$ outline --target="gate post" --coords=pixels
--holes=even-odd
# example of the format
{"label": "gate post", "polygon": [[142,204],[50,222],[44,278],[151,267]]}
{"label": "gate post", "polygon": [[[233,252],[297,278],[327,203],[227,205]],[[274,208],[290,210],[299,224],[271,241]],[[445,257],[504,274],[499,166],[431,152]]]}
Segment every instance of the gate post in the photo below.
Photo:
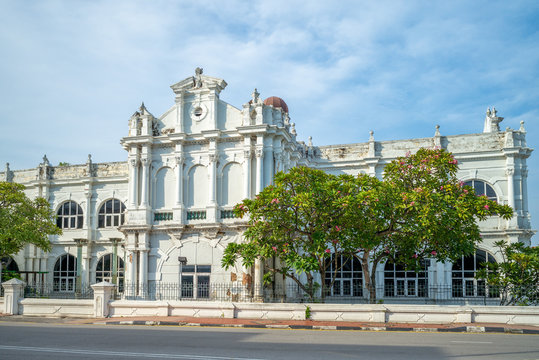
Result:
{"label": "gate post", "polygon": [[4,289],[4,304],[3,313],[11,315],[19,315],[19,299],[24,297],[23,290],[26,283],[16,278],[14,278],[1,284]]}
{"label": "gate post", "polygon": [[105,317],[109,316],[110,311],[109,307],[109,303],[112,299],[116,285],[110,283],[105,281],[103,282],[91,285],[94,292],[94,317]]}

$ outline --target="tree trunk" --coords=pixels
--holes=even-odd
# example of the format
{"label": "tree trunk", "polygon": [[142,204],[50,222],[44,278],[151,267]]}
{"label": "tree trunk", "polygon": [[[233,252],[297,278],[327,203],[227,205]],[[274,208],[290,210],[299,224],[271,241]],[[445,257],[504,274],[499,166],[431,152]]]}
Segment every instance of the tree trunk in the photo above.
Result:
{"label": "tree trunk", "polygon": [[320,273],[321,279],[321,302],[324,303],[325,303],[326,290],[325,287],[325,269],[321,269]]}
{"label": "tree trunk", "polygon": [[373,273],[371,276],[371,271],[369,267],[369,255],[365,254],[359,259],[362,267],[363,276],[365,283],[365,287],[369,293],[369,303],[376,303],[376,286],[375,279],[376,281],[375,274],[376,270],[373,266]]}
{"label": "tree trunk", "polygon": [[371,285],[369,291],[370,302],[371,304],[375,304],[377,300],[376,291],[376,264],[373,264],[373,270],[371,274],[371,278],[370,285]]}

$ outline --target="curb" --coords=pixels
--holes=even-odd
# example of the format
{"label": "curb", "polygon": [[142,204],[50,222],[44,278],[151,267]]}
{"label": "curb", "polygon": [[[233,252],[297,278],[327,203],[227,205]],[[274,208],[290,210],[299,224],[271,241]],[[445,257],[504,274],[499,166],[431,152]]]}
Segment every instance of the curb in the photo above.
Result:
{"label": "curb", "polygon": [[520,334],[530,334],[539,335],[539,329],[536,330],[498,327],[466,326],[448,328],[392,327],[370,327],[348,326],[301,325],[273,324],[226,324],[175,322],[171,321],[150,321],[133,320],[127,321],[94,322],[93,324],[100,325],[134,325],[157,326],[174,326],[197,327],[217,327],[240,328],[255,328],[301,330],[337,330],[360,331],[389,331],[412,332],[444,332],[467,333],[497,333]]}

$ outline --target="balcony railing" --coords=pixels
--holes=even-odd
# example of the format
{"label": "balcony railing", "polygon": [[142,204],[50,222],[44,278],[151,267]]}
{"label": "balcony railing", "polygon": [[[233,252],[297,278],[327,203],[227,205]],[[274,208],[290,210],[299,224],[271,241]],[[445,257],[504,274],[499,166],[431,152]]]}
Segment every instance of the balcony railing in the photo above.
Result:
{"label": "balcony railing", "polygon": [[220,213],[220,218],[223,219],[227,219],[238,218],[238,217],[234,212],[233,210],[221,210]]}
{"label": "balcony railing", "polygon": [[202,211],[187,211],[187,220],[205,220],[206,218],[206,211],[204,210]]}
{"label": "balcony railing", "polygon": [[155,213],[154,214],[154,221],[168,221],[173,220],[173,213],[171,212],[157,212]]}

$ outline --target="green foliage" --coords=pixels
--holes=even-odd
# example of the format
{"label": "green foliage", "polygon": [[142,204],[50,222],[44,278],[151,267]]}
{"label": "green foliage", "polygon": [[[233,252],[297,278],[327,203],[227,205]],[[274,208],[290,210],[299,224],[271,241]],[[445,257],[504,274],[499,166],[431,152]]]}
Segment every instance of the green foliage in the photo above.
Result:
{"label": "green foliage", "polygon": [[4,282],[10,280],[14,278],[21,280],[22,280],[21,276],[18,272],[14,271],[11,271],[3,270],[1,274],[2,276],[0,277],[2,282]]}
{"label": "green foliage", "polygon": [[501,297],[500,305],[539,305],[539,247],[527,247],[520,243],[515,243],[509,245],[502,241],[495,244],[503,258],[502,263],[485,263],[486,267],[478,272],[477,277],[486,280],[488,285],[500,293]]}
{"label": "green foliage", "polygon": [[46,251],[50,250],[50,243],[47,235],[61,234],[61,230],[55,225],[55,216],[50,207],[49,203],[44,198],[29,199],[23,192],[24,186],[19,184],[4,182],[0,182],[0,258],[14,254],[23,248],[27,244],[32,244]]}
{"label": "green foliage", "polygon": [[384,181],[365,175],[331,175],[319,170],[307,168],[294,168],[288,173],[277,173],[274,185],[266,188],[253,199],[246,199],[235,207],[235,214],[240,217],[249,216],[250,227],[244,234],[245,242],[240,244],[228,244],[222,262],[225,268],[233,265],[241,257],[244,266],[253,266],[257,257],[264,259],[277,258],[281,267],[269,268],[271,273],[280,273],[294,280],[313,300],[320,287],[323,300],[326,283],[318,284],[314,279],[325,279],[325,273],[331,260],[331,254],[335,254],[335,273],[340,269],[336,259],[341,256],[358,258],[362,265],[364,280],[372,303],[376,302],[375,271],[377,264],[389,260],[403,264],[411,269],[419,269],[423,257],[435,258],[440,261],[454,260],[472,252],[476,244],[481,241],[477,221],[496,214],[505,219],[512,217],[512,209],[483,197],[475,196],[473,188],[465,186],[456,178],[457,162],[451,154],[443,150],[420,149],[416,154],[396,159],[385,167]]}
{"label": "green foliage", "polygon": [[434,258],[439,261],[454,261],[463,255],[470,254],[481,240],[477,221],[484,220],[489,216],[497,215],[505,219],[512,218],[512,209],[481,196],[476,196],[473,189],[462,184],[456,177],[458,165],[452,154],[440,149],[420,149],[416,154],[396,159],[386,166],[384,179],[372,195],[352,197],[348,222],[352,225],[347,230],[357,248],[355,255],[361,262],[366,286],[368,288],[371,302],[375,303],[375,271],[371,271],[381,262],[389,260],[399,263],[412,270],[419,270],[423,258]]}
{"label": "green foliage", "polygon": [[66,166],[70,166],[70,163],[66,162],[60,162],[59,161],[58,166],[62,167]]}
{"label": "green foliage", "polygon": [[[342,178],[330,175],[322,171],[308,168],[294,168],[288,173],[278,173],[275,178],[275,185],[267,187],[253,199],[247,199],[235,207],[235,215],[242,217],[248,214],[250,227],[244,234],[246,242],[241,244],[229,244],[225,251],[222,262],[225,267],[231,266],[241,257],[244,266],[253,266],[256,258],[269,259],[275,257],[279,259],[280,267],[268,269],[274,273],[280,273],[292,279],[313,299],[318,289],[322,286],[315,281],[316,274],[324,274],[327,264],[332,252],[339,253],[344,248],[331,240],[339,238],[339,232],[346,209],[341,206],[338,194],[345,183]],[[299,281],[302,274],[308,278],[306,282]]]}
{"label": "green foliage", "polygon": [[307,320],[311,319],[311,307],[307,305],[305,309],[305,319]]}

